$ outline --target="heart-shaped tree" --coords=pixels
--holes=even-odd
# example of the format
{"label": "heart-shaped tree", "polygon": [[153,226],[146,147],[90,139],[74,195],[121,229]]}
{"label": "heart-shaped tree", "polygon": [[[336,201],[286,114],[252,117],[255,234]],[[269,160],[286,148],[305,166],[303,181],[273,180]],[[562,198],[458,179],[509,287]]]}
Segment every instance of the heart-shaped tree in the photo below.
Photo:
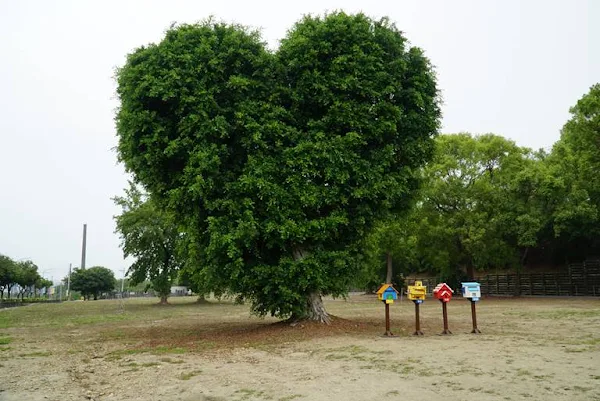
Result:
{"label": "heart-shaped tree", "polygon": [[258,33],[243,27],[208,21],[200,24],[173,26],[160,43],[137,49],[117,73],[120,105],[116,118],[119,139],[118,154],[127,169],[163,206],[176,212],[188,241],[189,270],[205,291],[230,292],[251,301],[255,313],[330,322],[320,295],[344,296],[358,270],[359,243],[375,222],[389,213],[408,208],[418,182],[415,172],[432,154],[432,138],[438,129],[440,114],[434,71],[420,49],[410,46],[399,30],[386,19],[374,20],[362,14],[350,15],[339,12],[320,17],[307,16],[293,27],[276,52],[267,50]]}

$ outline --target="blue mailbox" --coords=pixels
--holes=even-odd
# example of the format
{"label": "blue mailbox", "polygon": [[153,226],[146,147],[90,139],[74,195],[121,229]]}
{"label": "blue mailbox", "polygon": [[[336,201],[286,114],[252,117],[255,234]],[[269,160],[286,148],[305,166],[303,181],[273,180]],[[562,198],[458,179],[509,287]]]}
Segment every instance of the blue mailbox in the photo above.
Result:
{"label": "blue mailbox", "polygon": [[481,297],[481,288],[480,283],[474,282],[462,282],[461,284],[463,297],[468,298],[475,302],[479,300]]}
{"label": "blue mailbox", "polygon": [[389,304],[394,303],[395,300],[397,300],[398,292],[391,284],[383,284],[377,292],[378,298],[379,300],[385,302],[383,303]]}

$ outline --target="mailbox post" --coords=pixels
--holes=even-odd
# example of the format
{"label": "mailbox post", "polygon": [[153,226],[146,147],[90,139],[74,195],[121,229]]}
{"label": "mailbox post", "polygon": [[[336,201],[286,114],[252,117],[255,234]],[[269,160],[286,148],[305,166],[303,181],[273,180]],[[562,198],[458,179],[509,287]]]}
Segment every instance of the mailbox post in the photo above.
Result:
{"label": "mailbox post", "polygon": [[434,288],[433,293],[434,297],[438,299],[442,304],[443,319],[444,329],[441,334],[445,335],[448,334],[452,334],[448,327],[447,308],[447,304],[451,299],[454,291],[445,283],[440,283]]}
{"label": "mailbox post", "polygon": [[471,304],[472,319],[473,327],[471,333],[477,334],[482,332],[478,329],[477,324],[476,309],[475,305],[477,301],[481,298],[481,293],[480,284],[476,282],[462,282],[461,285],[461,290],[464,297],[469,299]]}
{"label": "mailbox post", "polygon": [[420,328],[420,313],[419,308],[421,303],[425,300],[426,294],[426,287],[422,285],[422,281],[415,281],[414,285],[408,287],[408,298],[414,302],[415,306],[415,323],[416,329],[413,335],[417,336],[424,335]]}
{"label": "mailbox post", "polygon": [[390,320],[389,307],[391,303],[392,305],[396,299],[397,301],[398,291],[390,284],[383,284],[377,292],[378,300],[384,302],[385,306],[385,320],[386,330],[384,336],[390,337],[393,336],[390,327]]}

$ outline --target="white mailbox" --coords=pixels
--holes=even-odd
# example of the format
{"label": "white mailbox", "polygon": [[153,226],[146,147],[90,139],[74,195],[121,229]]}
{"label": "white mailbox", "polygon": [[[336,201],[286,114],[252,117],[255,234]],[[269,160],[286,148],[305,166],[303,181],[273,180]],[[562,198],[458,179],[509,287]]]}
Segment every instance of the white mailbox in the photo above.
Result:
{"label": "white mailbox", "polygon": [[461,282],[462,290],[462,294],[464,298],[468,298],[472,300],[473,301],[478,301],[481,297],[481,291],[480,284],[476,282],[463,282],[462,284]]}

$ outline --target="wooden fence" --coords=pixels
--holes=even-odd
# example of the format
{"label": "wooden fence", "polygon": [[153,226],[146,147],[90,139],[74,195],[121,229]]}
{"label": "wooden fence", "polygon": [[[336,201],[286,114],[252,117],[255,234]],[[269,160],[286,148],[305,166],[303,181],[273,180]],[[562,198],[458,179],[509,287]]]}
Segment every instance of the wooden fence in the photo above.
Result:
{"label": "wooden fence", "polygon": [[[481,284],[482,296],[518,296],[522,295],[539,296],[600,296],[600,260],[582,262],[569,265],[567,271],[559,273],[520,273],[500,274],[479,276],[474,279]],[[434,279],[421,279],[430,294],[438,281]],[[410,280],[410,285],[415,280]],[[456,289],[460,294],[460,289]]]}

